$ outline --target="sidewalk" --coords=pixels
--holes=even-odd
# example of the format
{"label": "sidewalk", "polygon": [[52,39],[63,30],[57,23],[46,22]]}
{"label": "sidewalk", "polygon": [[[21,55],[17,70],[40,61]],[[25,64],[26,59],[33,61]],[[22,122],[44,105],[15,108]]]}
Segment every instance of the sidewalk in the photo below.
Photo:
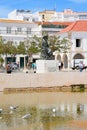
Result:
{"label": "sidewalk", "polygon": [[67,72],[63,71],[65,72],[57,72],[53,73],[53,72],[43,74],[31,73],[23,73],[25,72],[19,73],[14,73],[14,72],[10,74],[4,73],[0,73],[0,91],[3,91],[4,88],[21,88],[36,87],[46,87],[61,86],[68,86],[74,84],[87,84],[87,73],[85,72]]}

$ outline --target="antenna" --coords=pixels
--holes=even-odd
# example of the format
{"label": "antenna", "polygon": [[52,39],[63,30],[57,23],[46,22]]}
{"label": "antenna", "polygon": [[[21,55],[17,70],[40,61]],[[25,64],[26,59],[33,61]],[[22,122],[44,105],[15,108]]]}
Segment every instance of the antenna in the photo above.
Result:
{"label": "antenna", "polygon": [[54,11],[56,11],[56,2],[54,6]]}

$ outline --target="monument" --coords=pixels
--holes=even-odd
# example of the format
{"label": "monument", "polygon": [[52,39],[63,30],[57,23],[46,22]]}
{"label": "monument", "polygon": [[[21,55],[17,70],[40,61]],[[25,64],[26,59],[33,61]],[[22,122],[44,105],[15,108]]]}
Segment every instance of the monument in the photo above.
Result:
{"label": "monument", "polygon": [[50,72],[54,72],[58,71],[58,60],[54,60],[53,52],[52,51],[49,46],[48,41],[48,35],[44,35],[46,36],[43,36],[42,42],[41,55],[41,59],[36,61],[36,64],[37,68],[36,73],[43,73]]}
{"label": "monument", "polygon": [[53,58],[53,53],[51,49],[49,48],[48,41],[48,35],[47,35],[43,37],[42,42],[41,55],[41,59],[50,60],[54,59]]}

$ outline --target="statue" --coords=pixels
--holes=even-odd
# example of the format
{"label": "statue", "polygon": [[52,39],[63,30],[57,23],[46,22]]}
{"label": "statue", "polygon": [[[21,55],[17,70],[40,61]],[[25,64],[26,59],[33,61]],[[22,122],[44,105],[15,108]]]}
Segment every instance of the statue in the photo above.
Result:
{"label": "statue", "polygon": [[53,59],[53,55],[52,51],[49,47],[48,42],[48,36],[47,35],[43,37],[42,42],[42,47],[41,54],[41,58],[47,60],[52,60]]}

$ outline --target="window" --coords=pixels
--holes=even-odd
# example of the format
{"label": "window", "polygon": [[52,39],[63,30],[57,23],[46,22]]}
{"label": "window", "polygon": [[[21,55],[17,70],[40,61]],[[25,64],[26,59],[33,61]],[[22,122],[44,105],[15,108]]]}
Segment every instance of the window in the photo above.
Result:
{"label": "window", "polygon": [[27,34],[31,34],[31,28],[27,28]]}
{"label": "window", "polygon": [[25,17],[22,19],[25,21],[29,21],[29,18]]}
{"label": "window", "polygon": [[19,28],[21,27],[17,28],[17,32],[20,32],[18,33],[22,32],[21,28]]}
{"label": "window", "polygon": [[42,15],[42,19],[45,19],[45,17],[46,16]]}
{"label": "window", "polygon": [[82,20],[87,20],[87,15],[79,15],[79,19]]}
{"label": "window", "polygon": [[11,34],[11,27],[7,27],[6,32],[7,34]]}
{"label": "window", "polygon": [[81,45],[81,39],[76,39],[76,47],[80,47]]}

